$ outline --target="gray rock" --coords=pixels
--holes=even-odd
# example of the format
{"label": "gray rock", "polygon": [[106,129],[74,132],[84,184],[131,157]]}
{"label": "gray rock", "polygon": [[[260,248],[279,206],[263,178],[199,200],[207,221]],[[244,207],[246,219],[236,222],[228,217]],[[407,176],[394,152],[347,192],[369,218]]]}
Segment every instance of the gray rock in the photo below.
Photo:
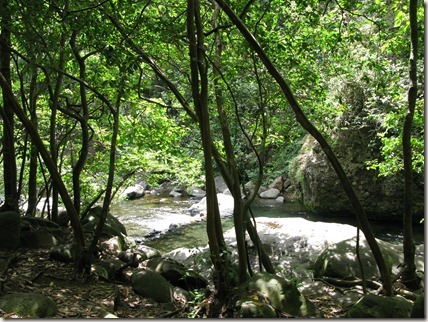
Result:
{"label": "gray rock", "polygon": [[205,197],[206,193],[204,190],[194,187],[190,187],[187,189],[187,193],[190,197],[191,196],[198,198],[201,198]]}
{"label": "gray rock", "polygon": [[141,184],[137,184],[135,185],[127,188],[123,193],[129,200],[133,200],[141,198],[145,195],[145,186]]}
{"label": "gray rock", "polygon": [[283,185],[284,181],[284,178],[282,176],[278,176],[269,186],[269,188],[274,188],[280,191],[283,191],[284,187]]}
{"label": "gray rock", "polygon": [[55,302],[50,298],[42,294],[36,293],[13,293],[4,295],[0,299],[0,308],[4,311],[8,313],[16,313],[25,317],[37,318],[54,317],[57,312],[57,307]]}
{"label": "gray rock", "polygon": [[372,294],[368,294],[363,297],[356,303],[355,303],[347,313],[346,317],[353,318],[410,318],[412,308],[412,304],[403,298],[401,297],[391,297],[379,296]]}
{"label": "gray rock", "polygon": [[140,244],[136,246],[137,250],[138,250],[143,253],[147,260],[155,257],[160,257],[161,255],[161,254],[157,249],[144,245]]}
{"label": "gray rock", "polygon": [[70,221],[69,216],[67,212],[68,211],[63,211],[58,214],[58,224],[63,227],[67,227],[68,226]]}
{"label": "gray rock", "polygon": [[18,248],[20,242],[21,226],[21,218],[18,212],[10,211],[6,211],[4,212],[0,212],[0,249],[9,249],[13,250]]}
{"label": "gray rock", "polygon": [[[362,276],[356,253],[356,238],[352,238],[330,246],[321,253],[314,265],[314,277],[326,276],[336,278],[360,277]],[[380,276],[376,262],[370,249],[365,239],[361,239],[359,250],[361,261],[365,275],[368,278]],[[388,253],[383,249],[381,244],[378,245],[380,247],[385,259],[389,272],[392,268],[392,260]]]}
{"label": "gray rock", "polygon": [[75,246],[72,244],[62,244],[52,247],[49,253],[49,258],[53,259],[54,260],[67,263],[69,262],[73,262],[75,259],[76,254],[75,250]]}
{"label": "gray rock", "polygon": [[21,247],[36,248],[50,248],[58,244],[59,242],[57,238],[51,234],[49,230],[41,229],[30,231],[21,231],[20,244]]}
{"label": "gray rock", "polygon": [[92,271],[98,276],[105,280],[110,280],[114,279],[115,276],[117,271],[124,265],[122,261],[118,259],[111,259],[99,260],[97,259],[92,261],[91,267]]}
{"label": "gray rock", "polygon": [[215,180],[215,184],[217,193],[222,193],[228,188],[222,176],[218,176],[213,180]]}
{"label": "gray rock", "polygon": [[148,268],[159,273],[169,281],[172,285],[180,287],[186,290],[192,290],[197,289],[204,288],[208,285],[208,281],[193,270],[189,270],[186,266],[172,259],[168,258],[155,257],[149,260],[146,264]]}
{"label": "gray rock", "polygon": [[248,300],[244,301],[240,301],[236,306],[237,312],[235,318],[276,318],[278,317],[275,310],[271,305],[255,300]]}
{"label": "gray rock", "polygon": [[278,189],[275,188],[271,188],[267,190],[260,193],[260,198],[265,199],[275,199],[279,196],[280,192]]}
{"label": "gray rock", "polygon": [[156,272],[149,270],[143,270],[133,273],[131,277],[131,284],[133,289],[136,293],[145,297],[149,297],[157,302],[162,303],[173,303],[173,288],[169,282],[160,274]]}
{"label": "gray rock", "polygon": [[[220,213],[222,217],[232,216],[234,207],[234,200],[232,196],[231,195],[227,195],[223,193],[218,193],[217,196]],[[206,210],[206,196],[197,203],[192,205],[189,209],[190,213],[193,215],[199,215],[206,216],[207,211]]]}
{"label": "gray rock", "polygon": [[278,276],[264,272],[260,272],[255,275],[238,287],[242,290],[252,289],[265,295],[269,299],[271,306],[278,310],[292,315],[298,317],[319,317],[320,315],[314,304],[301,294],[295,285]]}

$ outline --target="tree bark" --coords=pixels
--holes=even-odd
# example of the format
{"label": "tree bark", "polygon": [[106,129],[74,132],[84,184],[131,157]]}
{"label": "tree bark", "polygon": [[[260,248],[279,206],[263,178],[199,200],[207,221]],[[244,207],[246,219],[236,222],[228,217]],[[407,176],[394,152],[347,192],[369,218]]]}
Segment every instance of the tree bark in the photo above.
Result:
{"label": "tree bark", "polygon": [[238,16],[233,11],[223,0],[215,0],[227,15],[228,15],[232,22],[240,31],[251,47],[257,54],[271,75],[277,82],[289,103],[294,113],[299,124],[318,141],[321,147],[332,165],[340,180],[349,199],[355,210],[359,224],[373,253],[380,272],[382,281],[387,295],[392,295],[392,285],[390,273],[387,268],[385,261],[371,229],[368,219],[362,207],[360,202],[355,193],[339,161],[328,143],[318,130],[308,119],[295,98],[291,90],[285,80],[276,68],[258,42]]}
{"label": "tree bark", "polygon": [[7,87],[11,87],[11,72],[10,68],[11,60],[10,44],[11,38],[11,32],[10,28],[11,22],[11,14],[8,0],[1,0],[0,5],[1,18],[0,47],[0,71],[7,85],[1,86],[3,93],[3,109],[0,114],[3,121],[3,156],[4,160],[3,165],[3,172],[5,200],[1,210],[11,210],[18,211],[17,177],[17,168],[15,156],[14,125],[14,119],[13,104],[7,94]]}
{"label": "tree bark", "polygon": [[[189,51],[191,75],[192,95],[196,113],[198,119],[204,155],[206,188],[207,216],[207,232],[212,262],[215,268],[216,277],[214,281],[217,289],[217,298],[224,299],[229,291],[229,285],[228,258],[220,220],[220,215],[216,191],[212,161],[210,122],[207,97],[208,93],[207,71],[205,59],[203,52],[203,32],[201,27],[200,14],[199,10],[200,6],[199,1],[191,0],[187,0],[187,36],[189,40]],[[213,316],[217,316],[220,308],[217,304],[213,306],[214,311]]]}
{"label": "tree bark", "polygon": [[420,282],[420,278],[416,275],[415,254],[415,247],[413,239],[413,232],[412,228],[413,222],[413,175],[411,133],[417,97],[417,92],[418,88],[417,81],[417,65],[418,43],[417,8],[417,0],[410,0],[409,12],[410,24],[410,36],[411,48],[409,62],[409,76],[411,83],[408,93],[408,105],[402,132],[402,142],[404,169],[404,203],[403,226],[403,242],[404,262],[406,268],[402,276],[402,282],[407,286],[413,289],[419,288]]}
{"label": "tree bark", "polygon": [[2,95],[7,95],[11,103],[12,101],[12,107],[15,114],[21,122],[30,136],[32,141],[36,146],[51,176],[54,183],[57,187],[68,213],[73,230],[76,247],[76,257],[80,259],[84,244],[84,239],[83,230],[77,213],[73,203],[61,177],[56,168],[49,153],[44,144],[37,131],[20,106],[5,78],[1,72],[0,74],[0,85],[4,91]]}

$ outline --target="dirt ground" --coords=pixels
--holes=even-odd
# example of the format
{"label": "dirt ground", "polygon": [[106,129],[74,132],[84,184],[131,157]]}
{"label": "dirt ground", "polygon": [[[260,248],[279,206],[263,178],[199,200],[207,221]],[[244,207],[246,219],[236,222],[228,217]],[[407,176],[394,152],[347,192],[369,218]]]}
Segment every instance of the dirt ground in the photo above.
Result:
{"label": "dirt ground", "polygon": [[[0,251],[0,275],[2,275],[2,293],[29,292],[41,293],[50,297],[56,302],[58,310],[55,318],[99,318],[113,316],[123,318],[177,318],[202,317],[193,312],[202,312],[198,307],[198,303],[194,304],[177,301],[175,307],[166,307],[148,298],[144,298],[136,294],[128,283],[110,282],[99,279],[94,275],[84,278],[77,278],[73,272],[73,264],[61,263],[49,259],[48,250],[32,249],[20,249],[16,251]],[[361,290],[340,288],[317,281],[303,286],[301,290],[318,308],[324,318],[337,318],[342,316],[353,302],[361,296]],[[27,318],[14,313],[7,313],[0,310],[0,318]],[[16,255],[16,260],[4,271],[10,259]]]}

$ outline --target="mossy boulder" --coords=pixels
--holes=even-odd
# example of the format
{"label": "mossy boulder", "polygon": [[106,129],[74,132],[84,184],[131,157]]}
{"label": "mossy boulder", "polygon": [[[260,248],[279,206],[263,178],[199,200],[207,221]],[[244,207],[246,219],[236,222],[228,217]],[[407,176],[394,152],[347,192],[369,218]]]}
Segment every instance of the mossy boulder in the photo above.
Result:
{"label": "mossy boulder", "polygon": [[[314,277],[319,277],[324,276],[336,278],[342,278],[357,277],[361,278],[362,275],[356,253],[356,238],[351,238],[329,246],[319,255],[314,265]],[[361,239],[359,250],[362,265],[366,277],[380,276],[376,262],[372,253],[365,239]],[[392,265],[392,261],[391,257],[386,250],[384,250],[381,244],[378,244],[384,257],[388,269],[391,273]]]}
{"label": "mossy boulder", "polygon": [[34,293],[14,293],[10,294],[6,294],[0,298],[0,309],[8,313],[15,313],[20,315],[24,317],[37,318],[54,317],[57,312],[57,307],[55,302],[50,298],[42,294]]}
{"label": "mossy boulder", "polygon": [[354,304],[348,312],[345,317],[352,318],[410,318],[412,308],[412,304],[404,298],[400,297],[391,297],[379,296],[372,294],[367,294]]}
{"label": "mossy boulder", "polygon": [[295,285],[276,275],[264,272],[260,272],[255,275],[239,286],[239,290],[254,290],[263,294],[269,299],[271,306],[280,311],[298,317],[318,317],[321,315],[313,303],[308,300],[305,296],[301,294]]}
{"label": "mossy boulder", "polygon": [[14,250],[19,247],[21,230],[21,218],[18,212],[11,211],[6,211],[4,212],[0,212],[0,249],[9,249]]}
{"label": "mossy boulder", "polygon": [[149,297],[157,302],[162,303],[173,303],[173,288],[171,284],[160,274],[156,272],[149,270],[142,270],[132,274],[131,279],[131,284],[133,289],[136,293],[145,297]]}

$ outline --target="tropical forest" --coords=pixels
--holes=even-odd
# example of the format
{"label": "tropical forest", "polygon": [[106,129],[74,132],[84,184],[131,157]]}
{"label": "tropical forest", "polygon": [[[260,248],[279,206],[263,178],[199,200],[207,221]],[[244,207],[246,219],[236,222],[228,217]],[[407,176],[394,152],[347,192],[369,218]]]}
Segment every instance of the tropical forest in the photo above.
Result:
{"label": "tropical forest", "polygon": [[424,127],[424,3],[420,0],[178,0],[0,0],[0,318],[15,318],[425,318],[424,283]]}

